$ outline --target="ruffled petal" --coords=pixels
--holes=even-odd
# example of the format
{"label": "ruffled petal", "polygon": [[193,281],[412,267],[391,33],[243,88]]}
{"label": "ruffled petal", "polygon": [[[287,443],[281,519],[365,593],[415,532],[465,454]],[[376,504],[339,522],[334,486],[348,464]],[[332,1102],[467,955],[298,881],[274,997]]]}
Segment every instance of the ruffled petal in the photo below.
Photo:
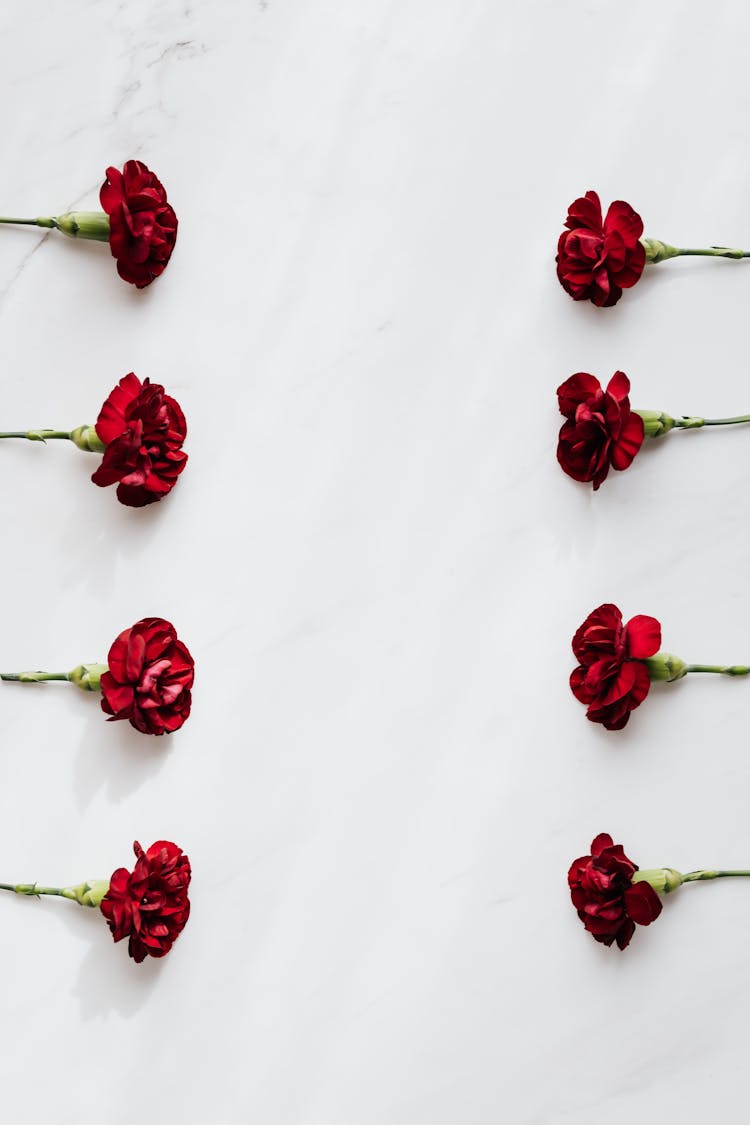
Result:
{"label": "ruffled petal", "polygon": [[663,906],[658,894],[648,882],[643,881],[635,883],[626,890],[624,897],[625,906],[629,916],[636,924],[646,926],[656,920],[662,912]]}
{"label": "ruffled petal", "polygon": [[639,240],[643,233],[644,225],[640,216],[626,201],[616,200],[610,204],[603,225],[606,233],[617,231],[623,238],[626,243],[631,244]]}
{"label": "ruffled petal", "polygon": [[620,432],[618,439],[611,446],[610,456],[612,465],[616,470],[621,471],[629,467],[642,446],[645,434],[643,418],[638,413],[630,413]]}
{"label": "ruffled petal", "polygon": [[627,652],[632,660],[644,660],[656,654],[662,644],[661,627],[659,621],[653,617],[645,615],[636,615],[628,621],[625,629]]}
{"label": "ruffled petal", "polygon": [[591,846],[591,855],[595,858],[599,856],[604,850],[613,847],[613,838],[607,833],[600,833],[593,839]]}
{"label": "ruffled petal", "polygon": [[602,394],[602,388],[598,378],[586,372],[578,372],[566,380],[558,387],[557,392],[560,413],[571,419],[575,416],[576,410],[581,403],[600,398]]}
{"label": "ruffled petal", "polygon": [[624,372],[618,370],[613,375],[609,381],[606,389],[607,393],[620,403],[627,399],[630,391],[630,380]]}
{"label": "ruffled petal", "polygon": [[603,230],[601,201],[598,195],[594,190],[588,190],[584,196],[577,199],[570,205],[565,223],[566,227],[570,229],[582,227],[597,231]]}

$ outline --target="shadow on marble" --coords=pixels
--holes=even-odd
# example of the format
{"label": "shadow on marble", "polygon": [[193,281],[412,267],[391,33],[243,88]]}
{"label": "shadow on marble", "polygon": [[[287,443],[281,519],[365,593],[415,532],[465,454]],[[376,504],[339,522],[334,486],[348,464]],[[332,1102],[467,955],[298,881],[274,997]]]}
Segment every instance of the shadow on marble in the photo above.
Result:
{"label": "shadow on marble", "polygon": [[64,268],[71,270],[80,270],[88,273],[88,279],[84,278],[83,283],[96,283],[98,301],[106,303],[110,301],[120,310],[124,307],[131,308],[141,306],[152,297],[151,285],[139,290],[133,285],[124,281],[118,276],[116,261],[112,255],[108,244],[101,243],[94,240],[74,240],[50,231],[49,240],[53,247],[55,255],[65,254]]}
{"label": "shadow on marble", "polygon": [[[64,535],[58,546],[63,557],[80,556],[83,541],[89,563],[86,569],[76,568],[76,574],[84,587],[106,593],[111,587],[115,564],[121,557],[129,561],[149,558],[148,553],[156,536],[163,527],[164,511],[162,507],[169,499],[138,509],[126,507],[117,500],[115,487],[102,491],[90,482],[90,472],[81,484],[81,494],[71,506]],[[100,501],[108,503],[110,509],[104,518],[97,518],[97,507]],[[91,473],[99,463],[92,458]],[[100,494],[92,497],[88,489]],[[123,623],[123,629],[131,623]]]}
{"label": "shadow on marble", "polygon": [[[62,925],[78,944],[87,947],[77,970],[71,962],[69,977],[75,975],[70,992],[79,1001],[82,1019],[103,1018],[114,1012],[126,1018],[135,1015],[148,999],[156,984],[161,968],[161,961],[148,958],[140,966],[128,955],[128,941],[114,943],[106,920],[98,908],[82,907],[75,903],[53,897],[31,898],[17,897],[14,904],[19,912],[26,910],[35,913],[34,924],[40,927],[47,925],[49,932],[44,939],[54,943],[53,926]],[[89,872],[87,877],[91,878],[103,873]]]}
{"label": "shadow on marble", "polygon": [[84,693],[68,684],[24,684],[4,683],[1,688],[6,692],[16,690],[37,697],[27,702],[40,724],[60,723],[60,713],[50,706],[49,717],[44,714],[41,695],[55,692],[57,706],[62,706],[79,729],[83,723],[83,734],[74,760],[72,746],[68,751],[66,741],[59,753],[69,754],[77,806],[81,812],[86,810],[96,795],[103,789],[109,802],[118,804],[136,792],[159,773],[173,749],[173,735],[152,736],[140,733],[126,721],[109,722],[101,707],[101,696],[97,693]]}
{"label": "shadow on marble", "polygon": [[[4,448],[3,466],[6,472],[28,477],[30,470],[37,487],[43,487],[46,476],[54,474],[65,480],[65,498],[57,502],[66,506],[64,522],[53,538],[56,559],[65,561],[58,579],[69,594],[76,587],[97,594],[110,594],[117,561],[123,559],[129,564],[143,560],[147,567],[156,536],[163,531],[165,512],[163,505],[170,503],[170,497],[140,509],[126,507],[117,500],[116,487],[100,489],[90,481],[102,458],[71,449],[43,448],[34,443],[19,441],[14,446],[12,458]],[[32,538],[29,551],[50,549],[50,531],[40,524],[38,545]],[[97,402],[88,421],[94,422],[101,404]],[[108,648],[113,638],[101,638]],[[41,455],[46,463],[40,467],[37,460]],[[69,454],[74,463],[68,464],[65,454]],[[123,629],[133,622],[122,622]],[[82,656],[82,660],[95,658]]]}
{"label": "shadow on marble", "polygon": [[75,938],[88,945],[71,988],[71,993],[79,1003],[81,1017],[84,1021],[105,1017],[114,1012],[127,1019],[136,1014],[148,999],[153,990],[162,967],[161,962],[150,958],[138,966],[128,954],[127,941],[114,943],[106,920],[99,910],[64,902],[59,906],[71,908],[60,915],[63,923]]}
{"label": "shadow on marble", "polygon": [[91,919],[74,919],[82,925],[90,921],[93,925],[85,927],[92,932],[90,947],[83,959],[71,991],[80,1004],[81,1018],[85,1021],[104,1018],[114,1012],[125,1019],[134,1016],[148,1000],[156,985],[163,968],[162,959],[148,958],[139,965],[128,955],[127,940],[115,944],[105,920],[99,911],[92,912],[99,916]]}
{"label": "shadow on marble", "polygon": [[173,735],[154,736],[142,734],[125,721],[107,722],[97,696],[92,698],[96,705],[87,721],[83,736],[80,742],[74,768],[74,791],[79,811],[84,812],[102,789],[109,802],[118,804],[135,793],[160,772],[173,747]]}

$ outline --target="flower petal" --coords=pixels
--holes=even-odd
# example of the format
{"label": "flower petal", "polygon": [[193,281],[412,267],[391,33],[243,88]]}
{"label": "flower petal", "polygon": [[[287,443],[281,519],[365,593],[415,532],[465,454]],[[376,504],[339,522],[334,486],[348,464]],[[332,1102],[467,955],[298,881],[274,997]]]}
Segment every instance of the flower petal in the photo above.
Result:
{"label": "flower petal", "polygon": [[625,893],[624,898],[626,910],[630,918],[639,925],[647,926],[657,919],[663,908],[662,903],[658,895],[648,882],[642,881],[633,884]]}
{"label": "flower petal", "polygon": [[638,413],[630,413],[622,429],[618,438],[611,446],[611,464],[618,472],[628,468],[642,446],[645,434],[643,418]]}
{"label": "flower petal", "polygon": [[661,627],[659,621],[653,617],[645,615],[637,615],[630,619],[625,627],[625,632],[627,652],[632,660],[643,660],[655,655],[662,643]]}

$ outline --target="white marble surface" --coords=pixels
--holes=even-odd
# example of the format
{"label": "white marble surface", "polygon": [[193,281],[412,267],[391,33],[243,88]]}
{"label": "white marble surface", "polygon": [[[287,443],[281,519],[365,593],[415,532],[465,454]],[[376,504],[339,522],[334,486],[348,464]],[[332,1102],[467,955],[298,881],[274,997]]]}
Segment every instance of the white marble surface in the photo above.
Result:
{"label": "white marble surface", "polygon": [[0,7],[1,210],[36,214],[94,205],[105,165],[138,156],[162,176],[182,224],[167,274],[142,294],[119,282],[106,248],[22,229],[0,230],[0,368],[3,429],[93,422],[104,394],[129,369],[168,386],[188,414],[190,465],[171,498],[149,511],[128,511],[87,481],[94,462],[72,448],[3,443],[2,666],[55,668],[102,657],[119,630],[148,613],[173,619],[198,661],[193,716],[169,745],[104,722],[96,701],[62,685],[1,688],[0,879],[72,882],[129,861],[131,840],[177,839],[194,862],[193,918],[166,961],[135,966],[98,916],[64,902],[1,899],[3,1118],[16,1124],[159,1120],[277,1125],[544,1125],[741,1119],[744,1105],[750,953],[750,885],[726,883],[684,888],[622,956],[586,936],[567,899],[566,866],[606,829],[644,866],[750,865],[750,684],[705,678],[655,690],[620,736],[590,725],[567,688],[572,630],[603,599],[662,619],[665,648],[696,661],[750,661],[749,431],[673,434],[595,494],[562,476],[555,460],[557,384],[577,369],[630,374],[635,406],[713,415],[750,411],[747,335],[750,264],[682,260],[657,267],[611,311],[572,303],[556,282],[552,255],[568,201],[589,188],[633,202],[652,235],[683,244],[750,243],[748,9],[738,0],[710,4],[467,0],[151,0]]}

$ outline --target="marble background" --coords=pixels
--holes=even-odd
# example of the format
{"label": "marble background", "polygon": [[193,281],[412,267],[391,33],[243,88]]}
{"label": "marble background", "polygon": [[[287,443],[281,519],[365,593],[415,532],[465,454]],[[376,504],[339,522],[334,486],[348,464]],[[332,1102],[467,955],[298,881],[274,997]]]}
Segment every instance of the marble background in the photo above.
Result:
{"label": "marble background", "polygon": [[749,430],[672,434],[595,494],[564,477],[556,464],[556,385],[576,370],[629,373],[635,406],[715,416],[750,411],[747,322],[750,264],[690,259],[657,266],[610,311],[572,303],[557,284],[552,257],[568,201],[589,188],[633,202],[651,235],[680,244],[750,244],[748,8],[737,0],[700,5],[592,0],[136,0],[0,6],[0,212],[42,214],[95,206],[105,166],[137,156],[159,172],[181,221],[177,248],[166,275],[140,294],[118,280],[107,248],[23,228],[0,230],[0,369],[3,429],[92,423],[107,392],[129,370],[165,384],[188,414],[190,466],[170,499],[150,510],[130,511],[88,481],[96,462],[71,447],[2,443],[2,667],[54,669],[104,657],[115,634],[145,614],[171,618],[197,658],[195,701],[189,724],[168,742],[104,723],[97,701],[62,685],[0,689],[0,879],[72,883],[129,862],[132,840],[177,839],[193,859],[192,920],[167,960],[135,966],[96,913],[54,900],[1,899],[3,1116],[15,1125],[157,1119],[275,1125],[527,1125],[727,1120],[745,1105],[750,944],[750,885],[730,882],[684,888],[622,956],[591,941],[569,905],[565,871],[598,831],[609,830],[641,866],[750,866],[750,683],[707,678],[657,688],[619,736],[590,725],[567,688],[572,631],[601,600],[661,618],[665,648],[690,661],[750,661]]}

